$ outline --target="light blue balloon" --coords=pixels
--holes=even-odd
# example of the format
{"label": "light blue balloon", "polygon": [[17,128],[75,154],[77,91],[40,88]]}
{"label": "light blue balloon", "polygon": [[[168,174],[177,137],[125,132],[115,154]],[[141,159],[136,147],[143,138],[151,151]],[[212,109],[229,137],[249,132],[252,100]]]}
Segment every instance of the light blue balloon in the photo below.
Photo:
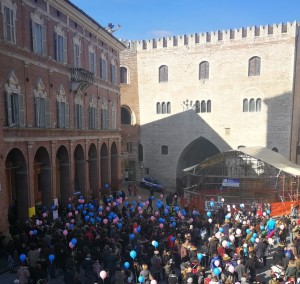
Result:
{"label": "light blue balloon", "polygon": [[54,261],[55,257],[53,254],[50,254],[49,257],[49,261],[52,262]]}
{"label": "light blue balloon", "polygon": [[136,255],[137,255],[136,251],[132,250],[130,253],[130,257],[133,259],[135,259]]}
{"label": "light blue balloon", "polygon": [[199,253],[197,255],[198,260],[202,260],[203,256],[203,254]]}
{"label": "light blue balloon", "polygon": [[144,278],[141,274],[141,276],[139,276],[138,280],[140,283],[144,283]]}
{"label": "light blue balloon", "polygon": [[126,262],[125,261],[124,266],[127,270],[130,266],[130,263],[129,262]]}
{"label": "light blue balloon", "polygon": [[207,213],[208,218],[209,217],[211,217],[211,212],[209,210]]}
{"label": "light blue balloon", "polygon": [[221,273],[219,269],[220,268],[214,268],[213,271],[213,273],[217,276]]}

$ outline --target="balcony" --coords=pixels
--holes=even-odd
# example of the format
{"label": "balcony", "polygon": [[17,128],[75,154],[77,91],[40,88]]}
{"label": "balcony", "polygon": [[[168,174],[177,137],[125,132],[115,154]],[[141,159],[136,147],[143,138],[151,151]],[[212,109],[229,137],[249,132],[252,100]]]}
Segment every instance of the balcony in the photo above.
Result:
{"label": "balcony", "polygon": [[78,92],[82,92],[83,93],[89,86],[93,85],[94,81],[94,73],[93,73],[81,68],[71,68],[71,85],[72,91]]}

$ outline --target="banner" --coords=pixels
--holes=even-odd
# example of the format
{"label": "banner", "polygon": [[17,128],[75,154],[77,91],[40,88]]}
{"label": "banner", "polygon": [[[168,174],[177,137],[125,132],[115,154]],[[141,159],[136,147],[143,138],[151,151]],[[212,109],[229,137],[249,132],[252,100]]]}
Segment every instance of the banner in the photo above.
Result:
{"label": "banner", "polygon": [[239,187],[240,185],[240,180],[236,178],[232,178],[228,179],[224,178],[222,182],[222,186],[225,187]]}
{"label": "banner", "polygon": [[211,206],[211,203],[212,201],[205,201],[205,210],[208,211],[216,211],[222,208],[223,208],[223,202],[218,202],[214,201],[213,200],[214,206]]}

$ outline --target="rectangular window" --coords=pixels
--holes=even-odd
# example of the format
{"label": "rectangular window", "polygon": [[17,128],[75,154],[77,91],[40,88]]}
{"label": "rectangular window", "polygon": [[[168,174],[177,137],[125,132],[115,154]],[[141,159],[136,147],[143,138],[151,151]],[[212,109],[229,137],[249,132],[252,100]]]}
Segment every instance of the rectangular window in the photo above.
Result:
{"label": "rectangular window", "polygon": [[38,127],[45,128],[46,124],[45,123],[45,111],[46,113],[45,104],[45,99],[41,98],[39,99],[38,120]]}
{"label": "rectangular window", "polygon": [[168,146],[164,145],[162,146],[161,147],[161,154],[164,155],[168,155]]}
{"label": "rectangular window", "polygon": [[43,54],[44,51],[43,50],[44,37],[43,32],[43,27],[42,25],[35,22],[32,22],[32,35],[33,51],[40,54]]}
{"label": "rectangular window", "polygon": [[63,36],[56,34],[56,60],[59,62],[63,63],[64,61],[64,40]]}
{"label": "rectangular window", "polygon": [[83,106],[82,106],[78,104],[76,104],[75,109],[75,128],[80,129],[82,129],[83,123],[82,124],[83,119],[83,115],[82,110],[83,110]]}
{"label": "rectangular window", "polygon": [[111,64],[111,83],[114,84],[116,83],[116,69],[115,65]]}
{"label": "rectangular window", "polygon": [[96,108],[94,107],[90,107],[90,129],[96,129]]}
{"label": "rectangular window", "polygon": [[100,61],[100,77],[101,79],[106,81],[107,79],[107,65],[106,60],[102,59]]}
{"label": "rectangular window", "polygon": [[13,10],[7,7],[4,7],[4,34],[5,40],[10,42],[15,43],[15,27],[14,12]]}
{"label": "rectangular window", "polygon": [[66,128],[66,106],[65,102],[61,102],[60,101],[58,110],[59,114],[59,128]]}
{"label": "rectangular window", "polygon": [[132,142],[127,142],[127,152],[131,152],[130,153],[133,151]]}
{"label": "rectangular window", "polygon": [[94,73],[96,72],[95,67],[95,54],[93,52],[89,52],[89,68],[90,72]]}
{"label": "rectangular window", "polygon": [[77,68],[81,67],[80,66],[80,46],[78,44],[74,44],[74,66]]}
{"label": "rectangular window", "polygon": [[10,95],[11,103],[10,101],[11,107],[11,119],[12,125],[14,125],[18,126],[19,124],[19,105],[18,94],[14,93]]}

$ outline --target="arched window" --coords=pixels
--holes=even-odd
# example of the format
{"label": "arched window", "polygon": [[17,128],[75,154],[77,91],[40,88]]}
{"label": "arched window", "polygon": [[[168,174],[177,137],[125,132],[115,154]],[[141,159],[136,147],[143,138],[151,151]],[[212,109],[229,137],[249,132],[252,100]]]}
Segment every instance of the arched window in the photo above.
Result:
{"label": "arched window", "polygon": [[252,98],[251,97],[249,104],[249,112],[255,112],[255,106],[256,108],[255,104],[255,100]]}
{"label": "arched window", "polygon": [[156,112],[157,114],[161,114],[161,105],[158,101],[156,104]]}
{"label": "arched window", "polygon": [[200,113],[200,102],[197,100],[195,103],[195,109],[196,113]]}
{"label": "arched window", "polygon": [[206,111],[206,103],[203,99],[201,102],[201,113],[205,113]]}
{"label": "arched window", "polygon": [[258,76],[260,75],[261,63],[261,58],[256,56],[249,59],[248,73],[248,76]]}
{"label": "arched window", "polygon": [[261,100],[259,97],[256,101],[256,112],[260,112],[261,110]]}
{"label": "arched window", "polygon": [[120,67],[120,83],[126,84],[128,83],[127,76],[127,68],[125,67]]}
{"label": "arched window", "polygon": [[199,80],[202,80],[209,79],[209,63],[206,61],[204,61],[199,64]]}
{"label": "arched window", "polygon": [[211,111],[211,100],[208,100],[207,103],[207,112],[210,113]]}
{"label": "arched window", "polygon": [[128,108],[124,107],[121,107],[121,124],[131,125],[131,114]]}
{"label": "arched window", "polygon": [[171,103],[169,102],[167,102],[167,113],[170,114],[171,112]]}
{"label": "arched window", "polygon": [[248,112],[248,99],[244,99],[243,102],[243,112]]}
{"label": "arched window", "polygon": [[164,102],[162,102],[161,106],[162,104],[162,114],[165,114],[166,112],[166,103]]}
{"label": "arched window", "polygon": [[168,82],[168,67],[165,65],[163,65],[159,67],[159,82]]}

